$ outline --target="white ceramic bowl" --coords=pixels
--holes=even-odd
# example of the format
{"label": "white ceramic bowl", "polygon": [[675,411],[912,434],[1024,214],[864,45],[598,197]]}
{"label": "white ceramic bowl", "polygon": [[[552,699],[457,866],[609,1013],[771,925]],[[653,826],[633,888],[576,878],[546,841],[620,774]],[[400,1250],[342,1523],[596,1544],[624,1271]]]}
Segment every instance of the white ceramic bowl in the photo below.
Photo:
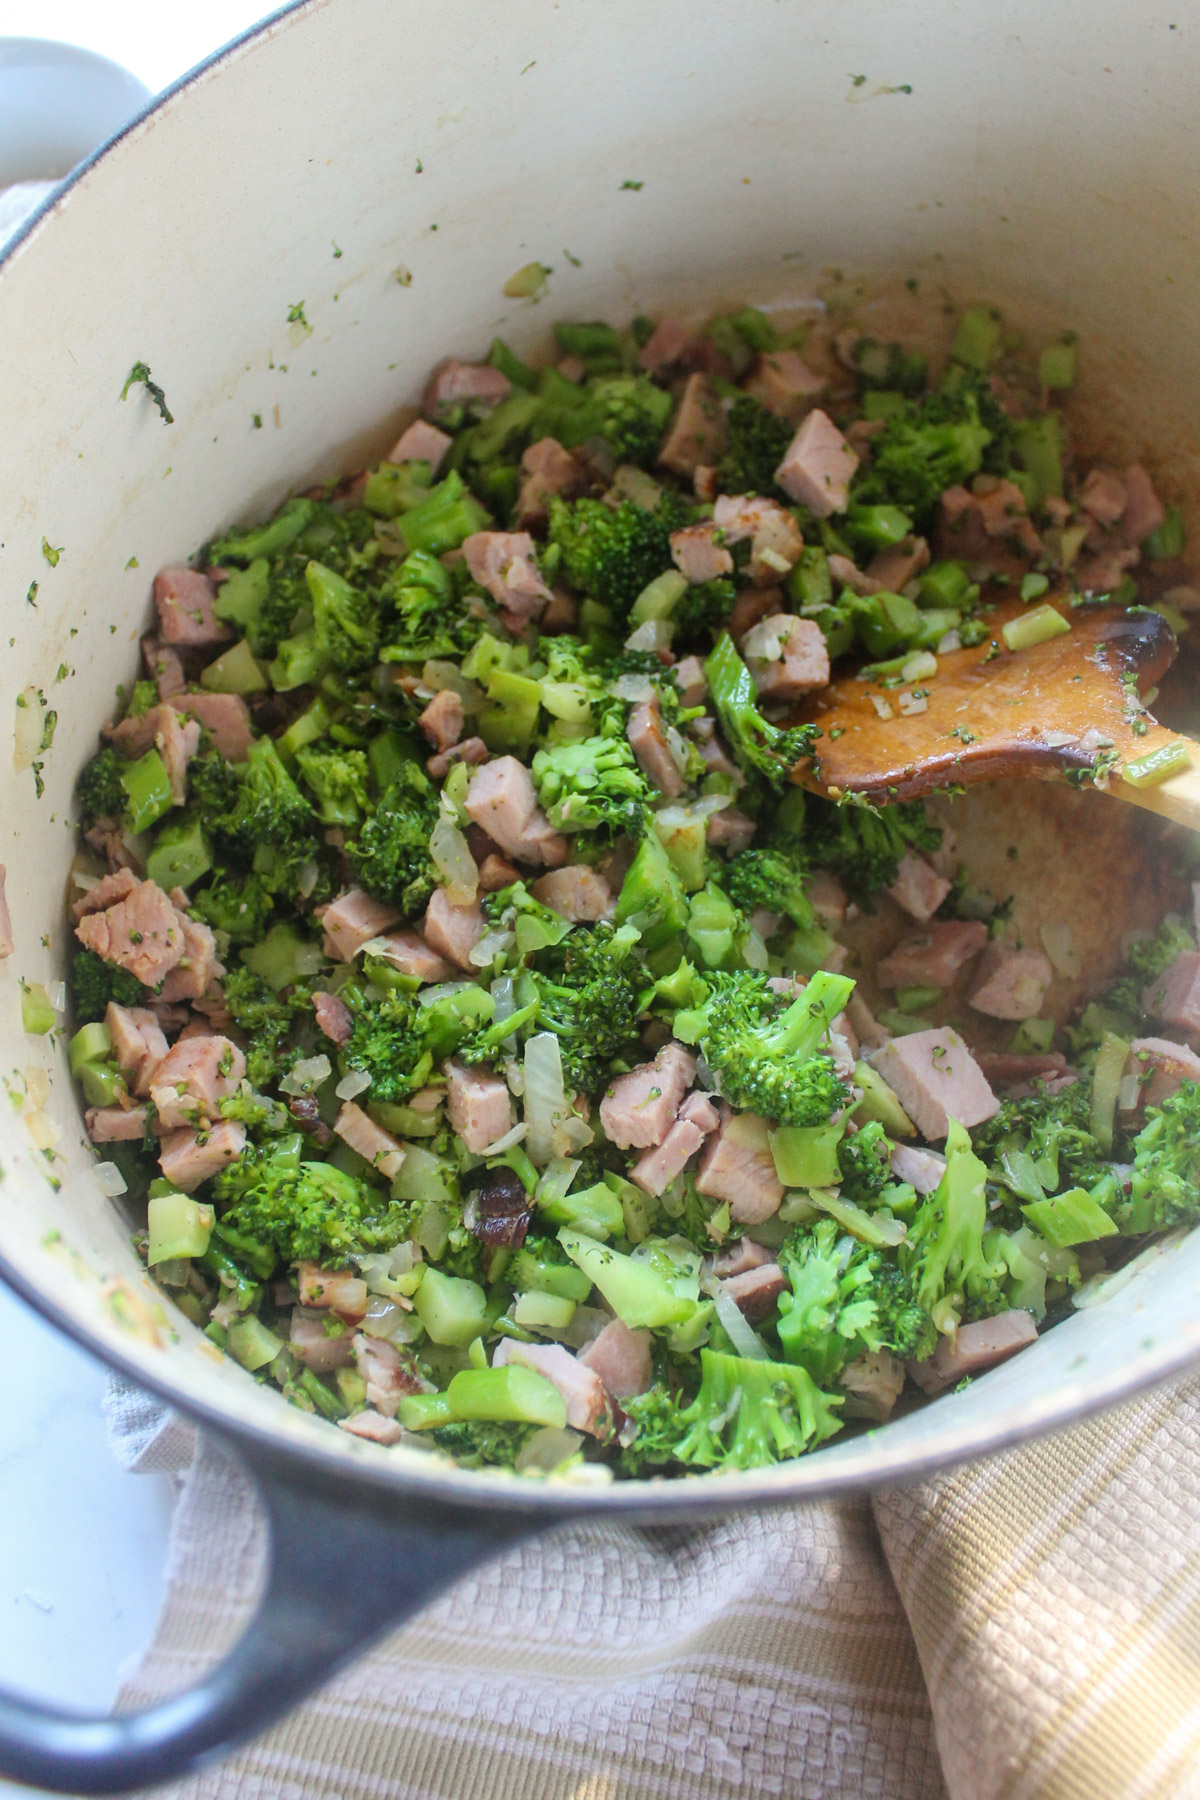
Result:
{"label": "white ceramic bowl", "polygon": [[[395,0],[306,0],[213,60],[99,154],[9,251],[0,270],[4,630],[0,717],[32,683],[59,712],[40,801],[28,770],[9,780],[4,853],[18,949],[0,969],[0,1065],[18,1099],[31,1066],[44,1071],[60,1139],[48,1167],[18,1105],[0,1119],[0,1266],[15,1288],[110,1361],[235,1438],[262,1474],[277,1521],[275,1586],[250,1648],[200,1698],[87,1738],[0,1699],[0,1767],[41,1782],[100,1792],[174,1769],[290,1701],[352,1647],[506,1534],[573,1510],[611,1510],[644,1518],[786,1500],[895,1480],[1044,1431],[1178,1370],[1200,1352],[1200,1237],[1168,1247],[1102,1306],[1078,1314],[1007,1366],[897,1422],[771,1472],[595,1490],[520,1487],[503,1476],[437,1469],[419,1453],[374,1448],[285,1406],[177,1317],[168,1321],[128,1242],[126,1218],[98,1192],[62,1050],[20,1031],[18,978],[60,978],[68,939],[62,899],[72,850],[71,782],[135,657],[153,570],[310,480],[340,471],[387,444],[391,420],[441,354],[482,352],[495,331],[531,347],[555,316],[622,317],[661,306],[810,295],[832,268],[898,271],[961,298],[988,297],[1047,332],[1073,324],[1087,345],[1081,402],[1100,412],[1093,370],[1115,371],[1100,431],[1150,457],[1172,495],[1195,515],[1200,280],[1199,48],[1159,0],[962,5],[956,0],[666,0],[448,1],[433,9]],[[339,1609],[336,1578],[314,1545],[335,1512],[342,1543],[383,1528],[408,1534],[408,1547],[373,1557],[374,1591]],[[504,279],[534,257],[554,268],[542,306],[505,301]],[[120,388],[139,358],[165,388],[174,424]],[[287,319],[301,300],[312,334]]]}

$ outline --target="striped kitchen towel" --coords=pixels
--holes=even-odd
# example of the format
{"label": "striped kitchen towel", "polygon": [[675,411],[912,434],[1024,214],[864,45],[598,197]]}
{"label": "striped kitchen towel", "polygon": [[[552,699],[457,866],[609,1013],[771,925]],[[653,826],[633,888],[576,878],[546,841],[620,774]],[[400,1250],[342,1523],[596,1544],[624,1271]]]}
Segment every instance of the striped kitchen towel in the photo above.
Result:
{"label": "striped kitchen towel", "polygon": [[[1200,1800],[1200,1377],[1047,1440],[907,1490],[737,1517],[692,1528],[640,1530],[605,1523],[566,1525],[474,1572],[283,1722],[219,1767],[159,1792],[174,1800],[706,1800],[869,1796],[894,1800]],[[264,1527],[248,1482],[214,1442],[189,1430],[123,1388],[112,1397],[112,1434],[129,1467],[186,1467],[173,1535],[166,1604],[153,1644],[120,1701],[131,1708],[186,1685],[239,1633],[263,1576]]]}

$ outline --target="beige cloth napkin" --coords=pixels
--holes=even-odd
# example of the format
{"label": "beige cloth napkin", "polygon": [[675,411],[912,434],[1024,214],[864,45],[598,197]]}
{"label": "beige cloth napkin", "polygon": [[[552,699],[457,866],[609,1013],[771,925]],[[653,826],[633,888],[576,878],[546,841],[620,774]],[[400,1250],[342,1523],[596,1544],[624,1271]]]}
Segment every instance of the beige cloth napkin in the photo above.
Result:
{"label": "beige cloth napkin", "polygon": [[[284,1721],[219,1767],[159,1792],[173,1800],[735,1800],[763,1797],[903,1800],[1200,1800],[1200,1376],[1050,1439],[911,1489],[744,1516],[692,1528],[641,1530],[603,1523],[565,1526],[515,1549],[461,1582]],[[239,1633],[263,1575],[264,1531],[251,1488],[218,1446],[145,1397],[118,1387],[109,1410],[115,1443],[127,1467],[183,1470],[164,1609],[154,1641],[119,1704],[132,1708],[188,1684]]]}

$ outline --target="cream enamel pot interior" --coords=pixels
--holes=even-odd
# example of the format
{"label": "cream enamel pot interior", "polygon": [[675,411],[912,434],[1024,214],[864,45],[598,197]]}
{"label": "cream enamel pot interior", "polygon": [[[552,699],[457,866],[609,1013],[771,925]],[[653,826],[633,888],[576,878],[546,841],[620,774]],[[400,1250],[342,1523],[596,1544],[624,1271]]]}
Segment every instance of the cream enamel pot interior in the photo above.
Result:
{"label": "cream enamel pot interior", "polygon": [[[71,1792],[111,1792],[175,1774],[267,1722],[459,1572],[513,1538],[577,1512],[659,1521],[895,1481],[1055,1426],[1174,1372],[1200,1354],[1200,1236],[1168,1246],[1103,1304],[1076,1315],[1015,1361],[926,1409],[762,1475],[594,1488],[531,1485],[435,1466],[418,1452],[377,1449],[286,1407],[177,1318],[168,1321],[128,1242],[129,1221],[93,1177],[62,1047],[21,1032],[18,978],[56,980],[64,972],[71,780],[134,663],[153,570],[312,480],[351,467],[389,442],[389,425],[439,355],[481,353],[496,330],[530,348],[555,316],[622,318],[664,304],[791,300],[818,289],[831,266],[899,271],[965,298],[987,296],[1048,331],[1071,323],[1120,378],[1096,429],[1152,456],[1169,492],[1195,512],[1200,270],[1200,43],[1163,0],[962,5],[961,0],[658,0],[442,0],[306,0],[205,65],[96,156],[28,228],[0,265],[0,587],[8,649],[0,666],[0,716],[14,721],[20,691],[40,687],[59,718],[39,800],[28,768],[10,777],[3,835],[17,951],[0,969],[0,1067],[18,1103],[0,1119],[0,1267],[13,1288],[109,1362],[226,1435],[255,1470],[273,1517],[274,1560],[267,1594],[247,1637],[203,1688],[137,1718],[83,1722],[0,1697],[0,1770]],[[553,266],[548,303],[505,302],[504,279],[534,257]],[[120,403],[126,372],[140,358],[164,386],[175,422],[165,425],[140,389]],[[50,1165],[29,1134],[39,1078],[59,1136]],[[301,300],[311,332],[287,316]]]}

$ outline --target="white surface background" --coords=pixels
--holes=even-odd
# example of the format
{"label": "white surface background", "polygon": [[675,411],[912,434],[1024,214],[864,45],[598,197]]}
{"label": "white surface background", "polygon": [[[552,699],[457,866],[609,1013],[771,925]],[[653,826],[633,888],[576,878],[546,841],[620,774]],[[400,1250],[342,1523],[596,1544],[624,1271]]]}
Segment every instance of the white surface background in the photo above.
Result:
{"label": "white surface background", "polygon": [[[166,1477],[124,1475],[108,1453],[102,1409],[105,1372],[0,1287],[0,1363],[7,1371],[0,1408],[0,1685],[22,1689],[70,1708],[103,1712],[111,1702],[125,1664],[143,1648],[152,1632],[161,1598],[172,1489]],[[157,91],[270,11],[255,0],[153,0],[0,0],[0,36],[43,37],[79,44],[120,63]],[[17,1800],[34,1792],[0,1780],[0,1798]]]}

